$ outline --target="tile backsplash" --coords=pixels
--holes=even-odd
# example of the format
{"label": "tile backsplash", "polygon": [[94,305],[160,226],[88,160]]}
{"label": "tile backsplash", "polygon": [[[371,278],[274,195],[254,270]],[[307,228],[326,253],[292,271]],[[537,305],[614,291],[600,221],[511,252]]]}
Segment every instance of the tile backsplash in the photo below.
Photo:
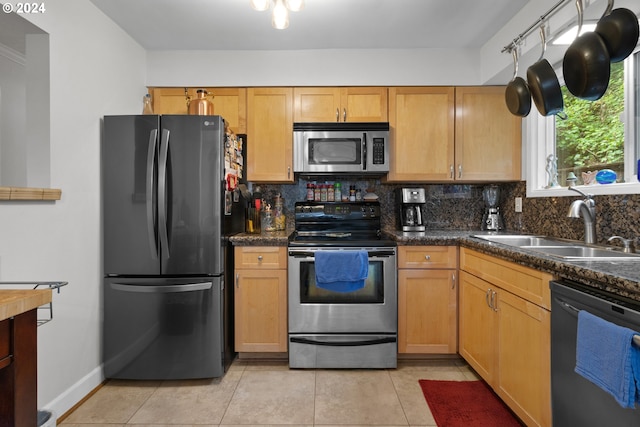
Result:
{"label": "tile backsplash", "polygon": [[[368,190],[378,195],[383,213],[383,228],[396,229],[396,189],[404,187],[422,187],[426,189],[427,199],[423,214],[428,229],[478,230],[481,226],[482,217],[485,210],[482,194],[485,185],[473,184],[423,184],[409,185],[387,184],[375,179],[357,181],[341,180],[343,190],[353,184],[364,192]],[[499,206],[504,219],[507,230],[511,231],[545,235],[580,240],[584,237],[584,224],[582,219],[570,218],[566,216],[571,202],[582,196],[539,198],[526,198],[526,182],[500,183],[501,193]],[[606,243],[606,239],[612,235],[619,235],[626,238],[640,238],[640,194],[627,195],[596,196],[596,227],[598,243]],[[288,185],[260,184],[263,197],[270,203],[279,192],[285,199],[285,212],[287,216],[287,227],[293,229],[293,211],[295,202],[305,200],[307,180],[299,179],[297,183]],[[515,213],[515,197],[523,197],[523,213]]]}

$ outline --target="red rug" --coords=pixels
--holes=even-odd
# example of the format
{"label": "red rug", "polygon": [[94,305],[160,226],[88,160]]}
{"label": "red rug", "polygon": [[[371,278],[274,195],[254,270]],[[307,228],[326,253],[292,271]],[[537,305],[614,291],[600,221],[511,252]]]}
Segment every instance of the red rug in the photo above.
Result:
{"label": "red rug", "polygon": [[504,404],[483,381],[451,381],[419,380],[423,393],[438,427],[521,427],[522,425]]}

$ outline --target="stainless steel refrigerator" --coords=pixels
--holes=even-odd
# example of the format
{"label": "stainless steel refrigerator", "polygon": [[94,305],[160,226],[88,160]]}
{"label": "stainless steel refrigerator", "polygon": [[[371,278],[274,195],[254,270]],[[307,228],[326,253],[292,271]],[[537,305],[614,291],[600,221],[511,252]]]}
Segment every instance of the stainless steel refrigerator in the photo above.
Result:
{"label": "stainless steel refrigerator", "polygon": [[228,155],[225,164],[225,139],[224,120],[219,116],[136,115],[136,116],[104,116],[102,150],[104,271],[103,294],[103,357],[105,378],[148,379],[180,379],[221,377],[233,354],[231,317],[232,303],[232,280],[225,281],[225,274],[232,275],[232,253],[227,236],[243,230],[244,206],[236,190],[232,196],[227,186]]}

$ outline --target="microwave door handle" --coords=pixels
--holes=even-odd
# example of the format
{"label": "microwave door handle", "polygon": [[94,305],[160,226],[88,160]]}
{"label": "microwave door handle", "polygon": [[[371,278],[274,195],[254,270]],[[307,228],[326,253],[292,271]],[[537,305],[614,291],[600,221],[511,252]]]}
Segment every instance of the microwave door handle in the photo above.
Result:
{"label": "microwave door handle", "polygon": [[363,171],[366,171],[367,169],[367,134],[365,133],[363,133],[363,148],[362,159]]}

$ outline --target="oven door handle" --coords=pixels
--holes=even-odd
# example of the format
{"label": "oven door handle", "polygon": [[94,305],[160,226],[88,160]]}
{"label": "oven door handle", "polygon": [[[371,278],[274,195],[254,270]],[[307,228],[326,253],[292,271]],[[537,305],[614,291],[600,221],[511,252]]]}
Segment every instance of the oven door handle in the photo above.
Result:
{"label": "oven door handle", "polygon": [[[395,251],[368,251],[369,258],[375,258],[390,257],[395,256]],[[289,256],[305,258],[313,258],[315,252],[311,251],[289,251]]]}
{"label": "oven door handle", "polygon": [[393,343],[397,342],[397,337],[387,337],[368,340],[360,341],[343,341],[339,342],[329,341],[323,341],[306,338],[296,337],[290,337],[290,342],[295,343],[328,346],[345,347],[354,346],[375,345],[389,343]]}

